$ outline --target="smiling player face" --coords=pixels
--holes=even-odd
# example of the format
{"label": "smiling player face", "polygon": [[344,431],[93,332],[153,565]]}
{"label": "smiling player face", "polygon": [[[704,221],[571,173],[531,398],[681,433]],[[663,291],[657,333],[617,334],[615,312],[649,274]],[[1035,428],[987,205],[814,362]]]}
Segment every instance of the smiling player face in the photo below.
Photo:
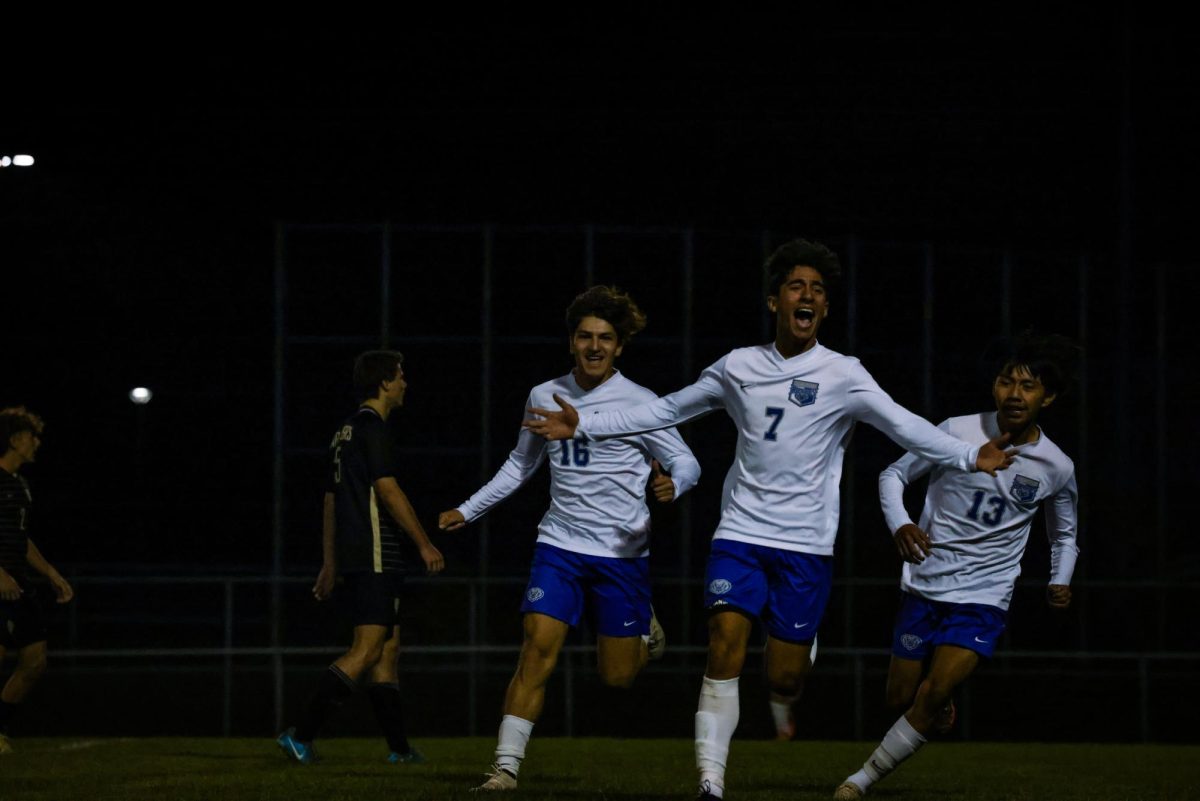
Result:
{"label": "smiling player face", "polygon": [[613,375],[615,358],[621,354],[622,348],[616,330],[609,322],[594,316],[587,316],[581,320],[570,341],[570,351],[575,359],[574,375],[579,386],[584,389],[593,389]]}
{"label": "smiling player face", "polygon": [[776,295],[768,296],[768,307],[776,316],[776,346],[782,355],[789,357],[807,350],[816,344],[818,330],[828,312],[825,284],[820,272],[810,266],[796,266],[786,277]]}

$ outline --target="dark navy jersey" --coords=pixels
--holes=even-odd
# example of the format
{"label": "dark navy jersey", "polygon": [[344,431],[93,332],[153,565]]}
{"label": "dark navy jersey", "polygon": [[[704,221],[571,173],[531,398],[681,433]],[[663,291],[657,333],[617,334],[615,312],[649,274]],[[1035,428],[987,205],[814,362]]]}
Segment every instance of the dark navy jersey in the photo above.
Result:
{"label": "dark navy jersey", "polygon": [[30,491],[26,482],[21,476],[0,468],[0,566],[21,584],[28,574],[27,552],[28,548],[28,520],[32,504]]}
{"label": "dark navy jersey", "polygon": [[327,490],[334,495],[336,519],[336,545],[339,571],[343,573],[368,572],[404,572],[407,553],[413,549],[402,546],[409,541],[377,497],[374,482],[378,479],[395,475],[387,423],[371,408],[363,406],[348,418],[336,433],[330,446],[331,466]]}

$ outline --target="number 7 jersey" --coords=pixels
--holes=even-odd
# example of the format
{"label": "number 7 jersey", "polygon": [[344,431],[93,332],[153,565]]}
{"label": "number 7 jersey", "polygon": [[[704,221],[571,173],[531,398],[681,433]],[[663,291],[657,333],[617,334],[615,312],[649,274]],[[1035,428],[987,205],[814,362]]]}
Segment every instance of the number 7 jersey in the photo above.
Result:
{"label": "number 7 jersey", "polygon": [[[932,551],[921,564],[904,563],[901,584],[903,590],[934,601],[987,604],[1007,610],[1035,514],[1040,506],[1045,507],[1047,531],[1051,546],[1051,584],[1070,585],[1076,559],[1077,493],[1073,463],[1041,430],[1038,440],[1016,447],[1017,455],[1012,466],[993,477],[983,472],[969,473],[935,466],[909,453],[883,471],[879,480],[881,504],[891,533],[911,522],[903,504],[903,488],[932,469],[919,526],[931,538]],[[985,442],[1000,434],[995,412],[946,419],[939,428],[969,442]]]}

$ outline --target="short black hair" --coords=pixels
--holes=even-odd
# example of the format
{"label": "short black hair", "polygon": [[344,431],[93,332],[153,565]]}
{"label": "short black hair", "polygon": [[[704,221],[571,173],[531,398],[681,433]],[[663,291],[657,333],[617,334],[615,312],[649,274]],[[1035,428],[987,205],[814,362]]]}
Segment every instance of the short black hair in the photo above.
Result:
{"label": "short black hair", "polygon": [[27,430],[40,436],[44,426],[42,419],[22,406],[0,409],[0,456],[6,455],[11,448],[11,438]]}
{"label": "short black hair", "polygon": [[360,403],[377,397],[382,383],[394,379],[403,361],[403,356],[400,352],[391,350],[373,350],[361,353],[355,360],[353,371],[353,381],[356,398]]}
{"label": "short black hair", "polygon": [[619,340],[622,344],[646,327],[646,317],[630,296],[614,286],[593,286],[576,297],[566,311],[566,323],[569,336],[573,336],[580,323],[585,317],[594,316],[611,324],[617,333]]}
{"label": "short black hair", "polygon": [[1015,369],[1023,368],[1040,381],[1049,395],[1062,396],[1070,390],[1074,383],[1082,348],[1066,337],[1056,334],[1039,334],[1030,328],[1013,337],[1000,338],[992,342],[985,353],[984,364],[990,379],[1000,375],[1007,375]]}
{"label": "short black hair", "polygon": [[821,243],[798,238],[786,243],[778,248],[768,257],[763,266],[764,280],[767,296],[777,296],[784,281],[794,268],[800,266],[809,266],[819,272],[827,287],[841,276],[841,266],[837,254]]}

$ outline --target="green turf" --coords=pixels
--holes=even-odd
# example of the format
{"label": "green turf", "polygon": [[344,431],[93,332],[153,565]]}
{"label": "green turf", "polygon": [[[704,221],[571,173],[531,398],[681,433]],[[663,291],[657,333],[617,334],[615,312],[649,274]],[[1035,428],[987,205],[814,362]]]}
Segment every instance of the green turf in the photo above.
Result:
{"label": "green turf", "polygon": [[[384,761],[385,751],[378,740],[336,739],[318,742],[322,763],[309,767],[287,763],[270,739],[16,739],[17,752],[0,758],[0,800],[105,799],[144,801],[251,799],[287,801],[395,801],[473,798],[467,789],[479,782],[495,745],[491,739],[431,739],[418,741],[430,761],[424,766],[392,766]],[[876,788],[870,798],[946,801],[1064,799],[1182,801],[1200,798],[1200,746],[1169,746],[934,743]],[[518,799],[688,799],[695,795],[691,741],[534,738],[520,780]],[[735,741],[726,797],[731,801],[828,799],[834,787],[868,755],[874,743],[764,742]]]}

